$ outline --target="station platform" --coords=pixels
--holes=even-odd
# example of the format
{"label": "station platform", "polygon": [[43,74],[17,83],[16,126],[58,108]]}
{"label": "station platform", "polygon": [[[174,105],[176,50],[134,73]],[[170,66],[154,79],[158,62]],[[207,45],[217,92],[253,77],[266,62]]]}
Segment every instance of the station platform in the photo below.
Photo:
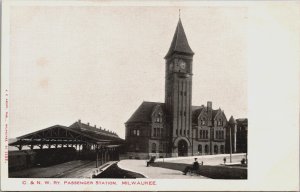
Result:
{"label": "station platform", "polygon": [[76,161],[72,161],[56,165],[45,167],[35,167],[19,171],[11,172],[9,173],[9,177],[14,178],[92,178],[93,175],[96,175],[108,168],[108,167],[113,164],[117,162],[115,161],[110,161],[103,164],[96,168],[96,163],[95,161],[91,161],[75,160]]}

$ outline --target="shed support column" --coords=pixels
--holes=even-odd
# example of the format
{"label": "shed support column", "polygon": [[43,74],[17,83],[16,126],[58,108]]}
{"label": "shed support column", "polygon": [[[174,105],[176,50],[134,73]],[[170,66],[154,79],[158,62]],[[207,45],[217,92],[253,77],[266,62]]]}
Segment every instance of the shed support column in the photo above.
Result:
{"label": "shed support column", "polygon": [[103,149],[101,149],[101,165],[103,165],[104,164],[103,159]]}
{"label": "shed support column", "polygon": [[78,154],[80,160],[81,157],[81,145],[79,143]]}
{"label": "shed support column", "polygon": [[98,166],[98,146],[96,149],[96,169]]}

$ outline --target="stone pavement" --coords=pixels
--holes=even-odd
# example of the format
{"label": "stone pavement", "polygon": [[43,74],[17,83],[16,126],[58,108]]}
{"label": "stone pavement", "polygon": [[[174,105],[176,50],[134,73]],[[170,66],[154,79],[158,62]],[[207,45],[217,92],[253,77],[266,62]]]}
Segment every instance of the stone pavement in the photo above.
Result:
{"label": "stone pavement", "polygon": [[197,175],[191,176],[193,175],[185,175],[180,171],[169,169],[162,168],[158,167],[146,167],[146,161],[148,160],[140,160],[128,159],[124,159],[126,160],[121,160],[117,165],[122,169],[142,174],[143,175],[147,178],[164,179],[206,179],[206,177],[201,176]]}
{"label": "stone pavement", "polygon": [[[194,176],[188,175],[182,175],[182,172],[180,171],[157,167],[146,167],[146,160],[125,159],[118,162],[118,166],[122,169],[142,174],[143,175],[148,178],[165,179],[202,179],[206,178],[206,177],[195,175]],[[202,160],[204,165],[219,165],[224,163],[222,158],[226,157],[226,162],[229,163],[230,161],[229,154],[220,154],[216,155],[212,155],[192,156],[186,157],[164,158],[160,158],[155,161],[162,162],[179,163],[190,164],[190,165],[194,162],[194,158],[198,158],[198,162],[201,164]],[[232,154],[232,162],[239,162],[244,158],[246,158],[246,154]]]}

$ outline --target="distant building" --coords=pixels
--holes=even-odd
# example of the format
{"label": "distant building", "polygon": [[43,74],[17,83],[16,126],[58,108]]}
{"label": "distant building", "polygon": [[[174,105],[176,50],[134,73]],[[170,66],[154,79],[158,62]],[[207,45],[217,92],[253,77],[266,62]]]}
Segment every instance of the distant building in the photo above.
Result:
{"label": "distant building", "polygon": [[237,148],[237,152],[240,153],[245,153],[247,152],[248,132],[248,119],[246,118],[242,118],[244,119],[236,119],[237,127],[237,144],[236,142]]}
{"label": "distant building", "polygon": [[[247,118],[236,119],[236,120],[231,116],[226,127],[226,153],[230,153],[230,137],[231,139],[232,149],[232,153],[246,153],[247,151],[247,137],[248,122]],[[231,130],[231,135],[230,133]]]}
{"label": "distant building", "polygon": [[169,50],[165,57],[165,103],[151,102],[143,102],[125,124],[126,128],[126,142],[128,155],[134,158],[147,158],[152,155],[165,157],[176,156],[182,156],[225,153],[225,129],[227,122],[225,114],[220,108],[215,111],[212,107],[212,102],[207,102],[207,106],[192,106],[192,95],[193,57],[194,53],[189,46],[180,18]]}
{"label": "distant building", "polygon": [[235,119],[231,116],[226,127],[226,153],[230,153],[230,137],[231,139],[231,151],[232,153],[236,153],[236,123]]}

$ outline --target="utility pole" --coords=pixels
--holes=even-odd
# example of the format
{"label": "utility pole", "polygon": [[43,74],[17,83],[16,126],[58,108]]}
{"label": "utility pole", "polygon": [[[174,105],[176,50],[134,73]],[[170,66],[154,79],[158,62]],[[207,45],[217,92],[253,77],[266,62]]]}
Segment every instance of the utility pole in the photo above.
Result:
{"label": "utility pole", "polygon": [[230,163],[232,163],[232,138],[231,133],[232,127],[230,126],[229,125],[230,129],[229,132],[230,130],[229,136],[230,134]]}

